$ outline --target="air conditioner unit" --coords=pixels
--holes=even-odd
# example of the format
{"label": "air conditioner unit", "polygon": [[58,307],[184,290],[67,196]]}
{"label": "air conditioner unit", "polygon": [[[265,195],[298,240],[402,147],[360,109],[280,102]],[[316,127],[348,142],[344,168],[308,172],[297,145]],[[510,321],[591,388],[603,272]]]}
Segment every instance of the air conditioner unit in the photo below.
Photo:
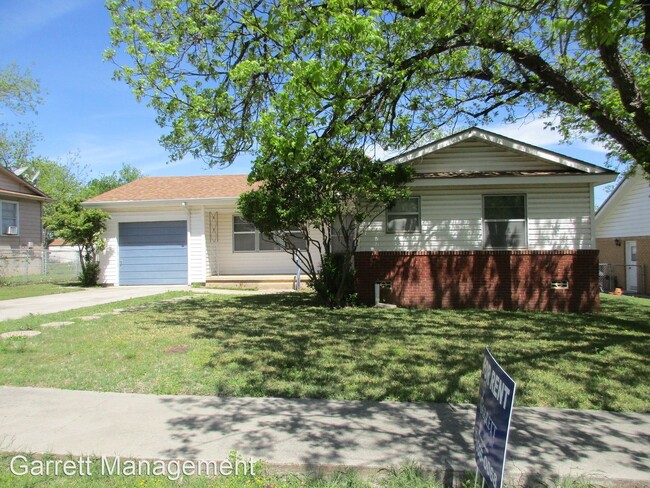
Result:
{"label": "air conditioner unit", "polygon": [[18,227],[16,226],[8,226],[7,229],[6,234],[9,235],[17,235],[18,233]]}

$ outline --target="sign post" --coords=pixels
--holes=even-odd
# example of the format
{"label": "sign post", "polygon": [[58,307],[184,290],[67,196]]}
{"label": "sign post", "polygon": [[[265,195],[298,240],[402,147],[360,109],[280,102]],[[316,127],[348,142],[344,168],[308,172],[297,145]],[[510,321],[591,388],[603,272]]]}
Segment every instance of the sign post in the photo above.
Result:
{"label": "sign post", "polygon": [[487,347],[484,352],[483,366],[481,376],[479,394],[474,431],[475,458],[477,466],[477,473],[480,472],[485,483],[491,488],[502,488],[509,431],[515,394],[516,384],[494,358]]}

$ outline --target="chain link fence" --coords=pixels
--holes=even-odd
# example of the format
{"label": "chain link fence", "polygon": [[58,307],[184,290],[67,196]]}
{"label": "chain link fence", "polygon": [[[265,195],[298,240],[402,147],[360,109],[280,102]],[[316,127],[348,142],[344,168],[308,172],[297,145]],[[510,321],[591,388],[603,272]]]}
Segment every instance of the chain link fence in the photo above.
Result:
{"label": "chain link fence", "polygon": [[601,292],[608,292],[613,291],[617,288],[621,288],[625,292],[636,294],[646,294],[645,285],[645,269],[644,265],[622,265],[601,263],[599,266],[599,283]]}
{"label": "chain link fence", "polygon": [[55,283],[76,281],[81,271],[79,256],[76,250],[71,248],[65,249],[21,250],[0,251],[0,283],[9,284],[51,282]]}

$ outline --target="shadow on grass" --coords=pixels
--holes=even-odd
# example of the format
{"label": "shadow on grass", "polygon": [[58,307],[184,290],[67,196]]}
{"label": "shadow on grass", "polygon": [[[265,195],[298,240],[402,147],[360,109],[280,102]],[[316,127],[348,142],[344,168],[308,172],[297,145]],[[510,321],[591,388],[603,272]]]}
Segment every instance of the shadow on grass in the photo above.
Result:
{"label": "shadow on grass", "polygon": [[649,411],[650,391],[643,379],[650,376],[650,335],[646,308],[637,309],[627,304],[607,301],[601,314],[562,314],[468,310],[459,311],[356,308],[333,310],[317,307],[311,295],[291,294],[287,295],[240,296],[217,299],[202,297],[178,304],[160,304],[160,326],[190,325],[195,328],[194,339],[210,341],[212,352],[204,366],[214,380],[214,394],[225,396],[269,396],[289,398],[317,398],[461,403],[476,401],[483,348],[487,345],[518,382],[518,405]]}

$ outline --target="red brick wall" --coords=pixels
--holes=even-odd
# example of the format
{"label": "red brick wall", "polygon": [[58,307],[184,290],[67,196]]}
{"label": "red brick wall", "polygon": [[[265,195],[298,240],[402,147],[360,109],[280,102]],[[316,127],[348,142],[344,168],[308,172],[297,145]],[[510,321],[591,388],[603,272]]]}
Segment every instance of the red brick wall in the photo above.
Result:
{"label": "red brick wall", "polygon": [[[374,304],[374,283],[378,281],[392,281],[389,302],[402,306],[424,308],[469,308],[514,310],[519,309],[532,310],[586,312],[600,310],[598,282],[598,250],[560,251],[524,251],[359,252],[355,254],[356,285],[360,300],[368,304]],[[551,289],[551,280],[568,280],[569,289]]]}

